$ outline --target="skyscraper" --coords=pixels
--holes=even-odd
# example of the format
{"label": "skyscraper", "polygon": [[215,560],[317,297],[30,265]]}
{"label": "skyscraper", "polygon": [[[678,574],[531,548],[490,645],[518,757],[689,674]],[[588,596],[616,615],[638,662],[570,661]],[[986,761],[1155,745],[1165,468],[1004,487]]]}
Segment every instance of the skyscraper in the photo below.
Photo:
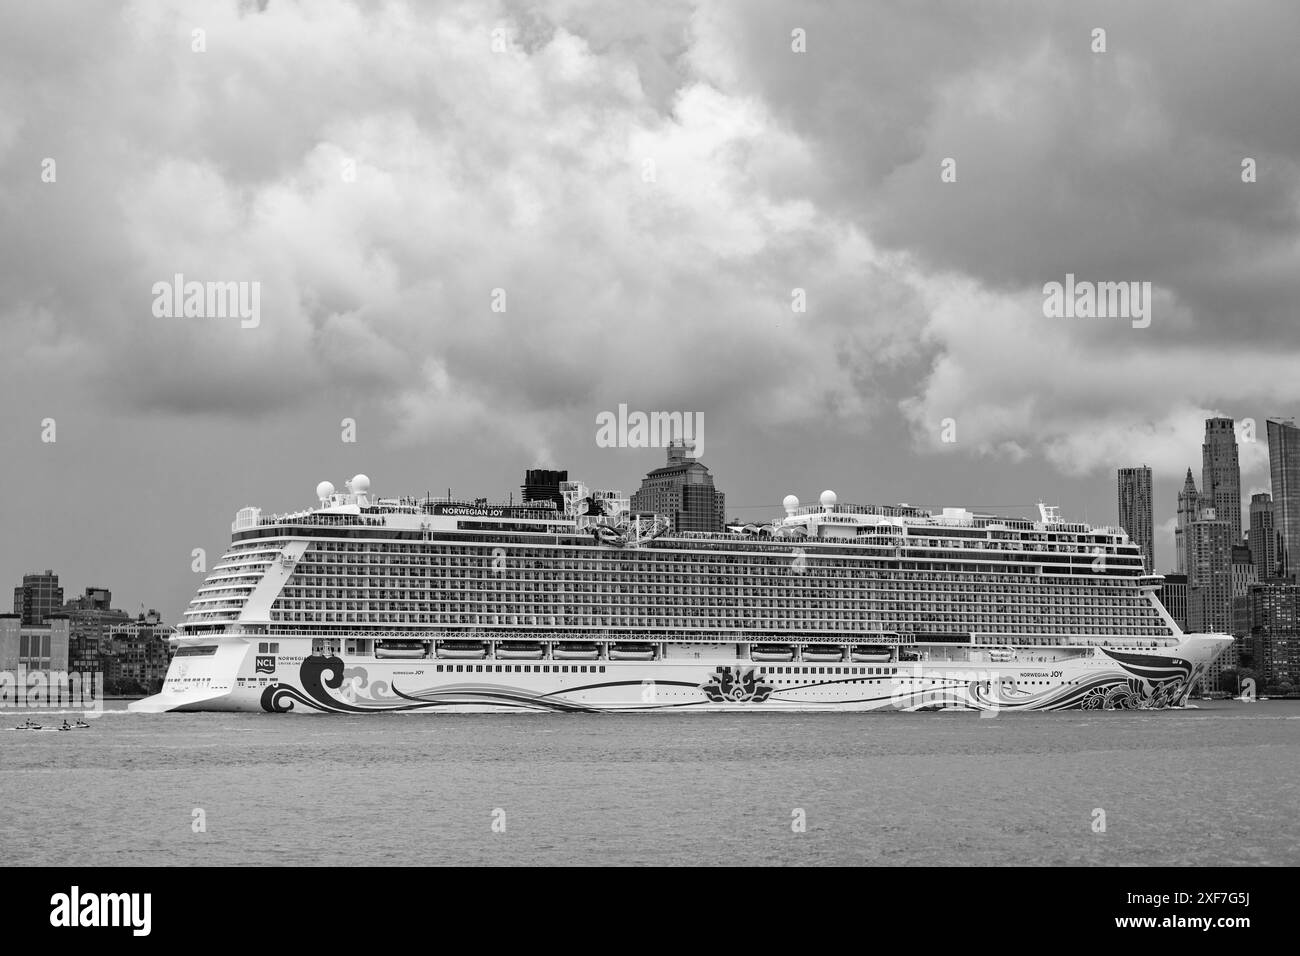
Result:
{"label": "skyscraper", "polygon": [[41,572],[33,572],[24,575],[22,585],[14,589],[14,614],[20,615],[22,626],[40,626],[49,617],[62,609],[63,601],[63,590],[59,585],[58,575],[52,569]]}
{"label": "skyscraper", "polygon": [[1277,547],[1272,497],[1267,493],[1252,494],[1250,505],[1249,537],[1248,541],[1258,580],[1264,581],[1277,576]]}
{"label": "skyscraper", "polygon": [[1184,486],[1177,497],[1177,522],[1175,533],[1176,567],[1178,573],[1190,575],[1190,562],[1188,554],[1190,545],[1189,529],[1191,524],[1199,515],[1201,506],[1200,499],[1190,467],[1186,475]]}
{"label": "skyscraper", "polygon": [[1213,509],[1206,507],[1188,529],[1188,622],[1190,631],[1196,633],[1228,633],[1232,626],[1232,598],[1233,592],[1231,523],[1226,519],[1218,519]]}
{"label": "skyscraper", "polygon": [[674,441],[667,447],[667,464],[648,473],[631,500],[631,508],[634,512],[659,514],[672,519],[674,531],[721,531],[725,521],[725,494],[714,487],[713,479],[707,467],[688,453],[689,449],[680,441]]}
{"label": "skyscraper", "polygon": [[1118,474],[1118,510],[1119,524],[1126,532],[1131,540],[1138,544],[1144,557],[1145,571],[1154,572],[1152,486],[1152,473],[1148,466],[1120,468]]}
{"label": "skyscraper", "polygon": [[1214,508],[1217,518],[1228,522],[1233,543],[1240,543],[1242,539],[1242,516],[1239,459],[1233,418],[1212,418],[1205,421],[1205,439],[1202,447],[1203,467],[1201,490],[1204,506]]}
{"label": "skyscraper", "polygon": [[1158,594],[1159,599],[1181,630],[1188,631],[1187,613],[1188,605],[1188,582],[1186,574],[1165,574],[1163,583]]}
{"label": "skyscraper", "polygon": [[1250,635],[1255,667],[1264,688],[1285,681],[1291,682],[1300,681],[1300,585],[1273,582],[1251,586],[1248,593],[1250,609]]}
{"label": "skyscraper", "polygon": [[1300,568],[1300,431],[1293,422],[1269,419],[1267,423],[1271,486],[1275,528],[1278,543],[1277,576],[1296,580],[1296,571]]}

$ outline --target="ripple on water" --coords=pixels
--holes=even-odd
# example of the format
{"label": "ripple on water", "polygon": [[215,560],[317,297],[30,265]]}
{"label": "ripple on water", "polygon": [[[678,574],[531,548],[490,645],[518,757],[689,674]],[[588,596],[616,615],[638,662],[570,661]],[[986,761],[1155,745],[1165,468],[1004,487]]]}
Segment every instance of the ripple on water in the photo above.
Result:
{"label": "ripple on water", "polygon": [[[1300,701],[1256,704],[1206,703],[1194,711],[1151,713],[1069,712],[980,718],[974,714],[622,715],[384,715],[361,718],[214,714],[135,715],[116,707],[88,731],[60,734],[2,733],[0,742],[0,864],[289,864],[387,863],[846,864],[1300,864],[1300,816],[1287,811],[1300,784]],[[194,808],[204,809],[207,832],[191,832]],[[1105,812],[1106,832],[1091,829],[1097,809]],[[505,834],[491,828],[497,810],[504,811]]]}

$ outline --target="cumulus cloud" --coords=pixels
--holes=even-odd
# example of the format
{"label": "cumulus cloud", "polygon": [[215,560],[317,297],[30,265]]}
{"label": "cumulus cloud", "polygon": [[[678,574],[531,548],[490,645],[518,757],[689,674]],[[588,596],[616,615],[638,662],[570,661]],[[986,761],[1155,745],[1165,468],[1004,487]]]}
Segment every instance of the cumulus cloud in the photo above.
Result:
{"label": "cumulus cloud", "polygon": [[[1138,459],[1177,469],[1209,408],[1239,417],[1300,399],[1287,365],[1296,348],[1298,127],[1284,123],[1300,73],[1287,47],[1294,8],[1261,0],[1239,13],[1111,4],[1084,11],[1018,6],[731,3],[671,3],[631,12],[591,3],[325,3],[48,5],[26,12],[1,41],[0,95],[12,106],[0,121],[0,210],[24,227],[0,238],[0,279],[10,367],[55,369],[89,383],[108,406],[182,416],[267,417],[333,395],[383,411],[395,442],[492,427],[535,454],[590,426],[595,412],[619,404],[705,411],[741,435],[829,422],[853,435],[900,411],[921,449],[939,449],[938,421],[956,418],[959,440],[944,451],[1047,464],[1075,475]],[[1064,277],[1152,281],[1157,293],[1152,327],[1042,317],[1041,285]],[[187,279],[259,281],[264,319],[256,331],[209,319],[156,319],[149,311],[151,285],[181,272]],[[1108,25],[1108,53],[1090,52],[1093,22]],[[1241,183],[1239,161],[1256,158],[1260,182]],[[38,162],[58,159],[57,184],[40,182]],[[51,70],[29,96],[23,79],[40,64]],[[958,182],[940,183],[939,162],[956,158]],[[793,28],[807,31],[807,53],[790,50]],[[807,295],[808,312],[790,310],[794,289]],[[120,375],[125,362],[150,368],[150,375]]]}
{"label": "cumulus cloud", "polygon": [[[760,425],[831,417],[855,431],[871,418],[870,370],[905,357],[921,316],[911,288],[851,219],[774,190],[774,183],[816,175],[806,143],[776,122],[762,99],[684,75],[670,93],[647,90],[641,71],[664,62],[635,54],[599,21],[589,37],[562,23],[473,4],[432,7],[333,3],[204,10],[205,53],[191,51],[192,9],[152,3],[95,13],[108,42],[72,64],[55,114],[34,106],[24,119],[26,139],[75,123],[88,136],[63,144],[58,185],[20,187],[14,200],[48,223],[48,207],[99,217],[83,255],[45,256],[11,235],[3,278],[10,323],[29,339],[49,338],[51,322],[109,401],[166,413],[260,416],[331,390],[371,401],[391,414],[395,439],[501,424],[524,443],[624,400],[644,407],[700,409]],[[158,319],[149,314],[151,286],[178,273],[196,281],[258,281],[264,319],[255,331],[212,319]],[[123,378],[107,370],[128,357],[156,371]],[[806,289],[808,312],[790,309],[794,288]],[[94,82],[100,95],[80,100],[70,90]],[[13,150],[2,159],[13,173],[26,158]],[[55,32],[33,48],[9,53],[37,57]],[[500,289],[506,310],[491,309]]]}

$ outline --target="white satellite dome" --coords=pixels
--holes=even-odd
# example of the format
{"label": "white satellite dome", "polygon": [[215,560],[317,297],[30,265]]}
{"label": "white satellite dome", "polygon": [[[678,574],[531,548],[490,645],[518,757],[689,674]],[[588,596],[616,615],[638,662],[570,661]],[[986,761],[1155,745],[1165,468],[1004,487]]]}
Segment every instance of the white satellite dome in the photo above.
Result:
{"label": "white satellite dome", "polygon": [[822,492],[819,499],[821,506],[826,509],[833,508],[837,502],[837,496],[834,491],[829,489]]}
{"label": "white satellite dome", "polygon": [[335,487],[330,481],[323,481],[316,486],[316,494],[318,498],[323,499],[330,498],[335,492]]}
{"label": "white satellite dome", "polygon": [[787,513],[793,513],[799,506],[799,500],[797,496],[790,494],[783,499],[783,506]]}
{"label": "white satellite dome", "polygon": [[369,490],[370,484],[370,479],[364,474],[357,474],[351,481],[351,491],[355,494],[364,494]]}

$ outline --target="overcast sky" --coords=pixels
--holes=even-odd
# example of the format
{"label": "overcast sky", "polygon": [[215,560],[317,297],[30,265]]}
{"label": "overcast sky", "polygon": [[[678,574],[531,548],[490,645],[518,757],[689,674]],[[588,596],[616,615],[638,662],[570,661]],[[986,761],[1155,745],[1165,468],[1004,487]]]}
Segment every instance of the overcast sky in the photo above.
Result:
{"label": "overcast sky", "polygon": [[[44,1],[8,9],[0,39],[0,423],[6,489],[0,497],[0,583],[10,589],[25,570],[56,568],[68,595],[106,585],[121,607],[157,606],[174,623],[197,585],[191,550],[220,555],[239,506],[281,511],[312,505],[315,483],[367,472],[380,495],[447,490],[505,499],[530,466],[564,467],[593,486],[633,489],[662,451],[597,447],[596,414],[618,408],[703,413],[707,463],[736,517],[763,519],[792,491],[808,502],[829,487],[844,501],[980,506],[1026,513],[1040,497],[1094,523],[1115,523],[1115,468],[1145,462],[1155,469],[1159,568],[1171,567],[1173,499],[1189,464],[1200,481],[1200,442],[1207,415],[1255,419],[1259,442],[1242,445],[1243,493],[1268,487],[1264,418],[1299,412],[1300,194],[1300,8],[1293,1],[1216,3],[768,2],[550,3],[101,3]],[[1082,280],[1151,282],[1154,300],[1148,329],[1121,318],[1046,318],[1042,286],[1070,273]],[[153,285],[181,273],[187,280],[260,282],[260,321],[155,316]],[[341,441],[343,418],[356,420],[356,443]],[[1254,159],[1257,182],[1242,182],[1243,159]],[[806,290],[806,312],[792,310],[793,289]],[[955,160],[956,182],[940,180],[946,158]]]}

